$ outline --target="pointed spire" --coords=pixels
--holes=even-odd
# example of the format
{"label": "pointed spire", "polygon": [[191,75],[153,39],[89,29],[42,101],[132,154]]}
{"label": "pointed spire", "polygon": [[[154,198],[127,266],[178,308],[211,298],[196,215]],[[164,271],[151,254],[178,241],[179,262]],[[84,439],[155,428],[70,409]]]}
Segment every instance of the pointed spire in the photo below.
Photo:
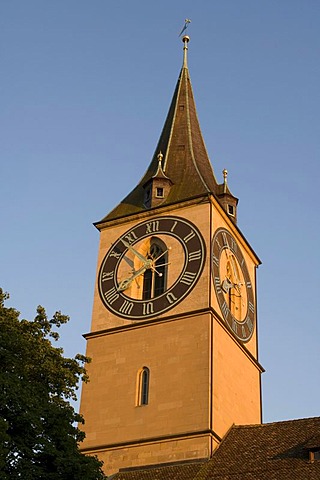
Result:
{"label": "pointed spire", "polygon": [[[210,194],[216,195],[220,190],[213,171],[202,135],[197,115],[187,62],[189,37],[184,35],[182,39],[184,45],[183,50],[183,64],[164,126],[150,165],[140,182],[128,196],[111,212],[102,221],[110,220],[142,211],[157,205],[151,201],[146,201],[146,195],[149,187],[152,199],[154,188],[162,175],[168,180],[168,187],[160,205],[164,206],[202,196]],[[161,163],[159,159],[159,152],[161,152]]]}
{"label": "pointed spire", "polygon": [[[188,45],[190,38],[185,35],[182,39],[184,45],[183,50],[183,64],[166,120],[156,150],[162,152],[164,157],[162,164],[163,169],[174,184],[166,203],[185,200],[201,194],[215,193],[217,184],[207,152],[201,131],[197,115],[187,62]],[[156,152],[149,168],[156,164]]]}

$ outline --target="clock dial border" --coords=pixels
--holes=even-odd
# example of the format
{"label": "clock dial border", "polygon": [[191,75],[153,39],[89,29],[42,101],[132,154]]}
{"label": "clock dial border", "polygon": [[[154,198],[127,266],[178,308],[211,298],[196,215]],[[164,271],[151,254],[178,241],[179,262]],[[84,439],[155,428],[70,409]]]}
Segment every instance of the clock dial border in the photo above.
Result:
{"label": "clock dial border", "polygon": [[[228,327],[238,340],[244,343],[248,342],[251,338],[253,334],[255,326],[255,305],[253,287],[246,262],[240,247],[231,233],[226,228],[218,228],[214,234],[212,241],[211,248],[212,279],[222,316]],[[247,310],[243,320],[238,320],[232,313],[226,301],[223,291],[221,287],[222,281],[220,274],[220,258],[222,253],[227,247],[234,255],[241,269],[244,279],[245,288],[247,297]]]}
{"label": "clock dial border", "polygon": [[[98,275],[98,288],[101,300],[106,308],[113,313],[123,318],[142,321],[154,317],[167,311],[174,307],[184,299],[191,291],[199,280],[205,264],[206,252],[205,242],[198,228],[190,221],[180,217],[172,216],[163,216],[141,222],[125,232],[116,240],[106,254],[101,264]],[[182,246],[184,254],[183,265],[181,272],[175,282],[159,296],[147,300],[135,299],[126,295],[125,291],[118,290],[117,273],[119,265],[128,250],[128,244],[133,247],[140,241],[156,235],[168,235],[177,239]]]}

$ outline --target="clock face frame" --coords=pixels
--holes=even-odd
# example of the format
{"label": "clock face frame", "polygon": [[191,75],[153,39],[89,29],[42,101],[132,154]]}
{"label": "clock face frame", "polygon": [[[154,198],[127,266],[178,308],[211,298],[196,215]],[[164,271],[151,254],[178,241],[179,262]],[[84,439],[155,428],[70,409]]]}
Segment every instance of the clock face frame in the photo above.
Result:
{"label": "clock face frame", "polygon": [[212,270],[212,276],[216,294],[222,315],[228,327],[241,342],[248,342],[253,335],[255,322],[255,308],[253,288],[246,263],[240,247],[229,231],[223,228],[219,228],[215,233],[212,242],[211,252]]}
{"label": "clock face frame", "polygon": [[[164,216],[145,221],[134,226],[123,234],[112,246],[103,259],[98,276],[98,288],[101,300],[108,310],[123,318],[142,321],[156,316],[174,307],[189,294],[198,281],[204,266],[206,254],[204,240],[196,226],[189,221],[179,217],[171,216]],[[174,259],[174,254],[171,250],[167,250],[168,264],[167,269],[173,268],[178,272],[177,277],[173,279],[160,295],[149,299],[133,298],[130,294],[130,288],[125,288],[126,282],[131,285],[141,278],[146,270],[133,267],[129,276],[125,279],[121,278],[121,274],[124,265],[129,256],[137,257],[144,243],[154,238],[159,238],[165,242],[166,238],[172,243],[172,250],[176,249],[180,266],[176,266],[170,262]],[[142,252],[143,258],[147,259]]]}

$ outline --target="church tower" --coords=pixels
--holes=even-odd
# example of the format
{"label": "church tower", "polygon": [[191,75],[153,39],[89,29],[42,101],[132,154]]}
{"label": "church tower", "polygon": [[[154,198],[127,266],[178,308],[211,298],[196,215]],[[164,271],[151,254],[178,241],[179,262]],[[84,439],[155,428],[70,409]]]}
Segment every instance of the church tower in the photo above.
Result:
{"label": "church tower", "polygon": [[86,437],[82,449],[84,453],[97,455],[104,463],[105,473],[112,474],[120,469],[209,458],[232,424],[261,424],[261,368],[257,356],[256,297],[256,267],[261,263],[237,226],[237,200],[228,189],[226,169],[222,184],[217,183],[206,149],[197,116],[187,61],[189,36],[184,36],[183,64],[165,123],[151,163],[142,179],[120,204],[94,226],[101,232],[91,330],[85,337],[87,341],[87,354],[92,360],[88,370],[90,382],[83,386],[80,411],[84,416]]}

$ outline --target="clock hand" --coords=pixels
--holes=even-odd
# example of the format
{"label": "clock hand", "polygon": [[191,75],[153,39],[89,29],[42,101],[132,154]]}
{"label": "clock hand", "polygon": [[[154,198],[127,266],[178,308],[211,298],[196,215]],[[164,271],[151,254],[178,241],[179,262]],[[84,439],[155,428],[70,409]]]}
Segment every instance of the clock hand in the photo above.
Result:
{"label": "clock hand", "polygon": [[[127,289],[131,284],[134,279],[141,275],[148,269],[150,269],[155,272],[161,277],[163,275],[160,271],[159,273],[153,264],[155,262],[151,259],[145,259],[143,264],[137,271],[133,270],[133,274],[129,277],[121,281],[118,287],[118,291],[122,291]],[[139,254],[138,256],[144,258],[141,254],[131,247],[133,250]],[[162,265],[158,265],[158,267],[168,265],[168,263],[166,263]],[[156,259],[160,258],[163,254]],[[128,247],[129,249],[129,243],[128,245],[127,243]]]}
{"label": "clock hand", "polygon": [[[146,266],[156,273],[161,277],[163,274],[156,269],[159,267],[161,267],[169,265],[170,263],[157,264],[158,260],[166,254],[171,248],[170,246],[166,251],[162,252],[158,257],[152,259],[151,263],[147,265]],[[152,257],[151,253],[149,253],[148,256]]]}
{"label": "clock hand", "polygon": [[[224,292],[227,293],[233,288],[235,289],[238,295],[236,296],[241,297],[242,297],[241,289],[242,283],[234,283],[227,277],[226,277],[221,284],[221,287]],[[234,293],[231,295],[235,295]]]}
{"label": "clock hand", "polygon": [[226,250],[225,249],[228,260],[227,265],[226,279],[222,282],[222,288],[225,293],[228,293],[231,288],[234,288],[240,297],[242,296],[241,289],[243,285],[240,281],[238,275],[238,271],[234,256],[231,254],[228,255]]}
{"label": "clock hand", "polygon": [[[239,283],[241,284],[232,284],[232,286],[236,291],[236,293],[230,293],[230,296],[236,297],[241,299],[241,303],[242,307],[245,307],[245,302],[242,295],[240,288],[243,284]],[[235,303],[231,298],[229,299],[233,302],[231,303]]]}
{"label": "clock hand", "polygon": [[235,260],[233,254],[230,254],[228,250],[229,249],[229,245],[227,243],[227,248],[224,249],[227,259],[231,266],[234,278],[235,278],[238,284],[240,284],[237,273],[237,268],[235,262]]}
{"label": "clock hand", "polygon": [[221,284],[221,286],[222,290],[226,293],[230,292],[229,291],[234,285],[230,280],[228,277],[226,277]]}
{"label": "clock hand", "polygon": [[157,264],[155,268],[155,266],[151,265],[149,268],[156,273],[161,277],[163,274],[156,269],[156,267],[162,267],[165,266],[170,265],[170,263],[163,263],[165,264],[158,265]]}
{"label": "clock hand", "polygon": [[235,284],[235,288],[237,292],[239,297],[242,297],[241,287],[244,285],[241,283],[237,284]]}
{"label": "clock hand", "polygon": [[148,268],[144,265],[136,271],[134,271],[132,275],[129,277],[121,281],[118,287],[118,291],[122,291],[127,289],[131,284],[133,280],[144,273],[147,269]]}
{"label": "clock hand", "polygon": [[134,264],[132,260],[125,255],[124,256],[123,258],[126,262],[131,268],[133,272],[135,271],[134,266]]}
{"label": "clock hand", "polygon": [[138,251],[128,243],[123,240],[122,241],[126,248],[127,248],[134,253],[133,254],[143,262],[145,263],[149,260],[145,257]]}
{"label": "clock hand", "polygon": [[[158,257],[154,258],[154,261],[157,261],[162,257],[170,250],[171,250],[171,247],[169,247],[166,251],[162,252]],[[152,256],[151,253],[150,256]]]}
{"label": "clock hand", "polygon": [[230,257],[230,259],[234,276],[236,280],[235,286],[236,285],[242,286],[238,277],[238,273],[234,258],[231,254]]}

